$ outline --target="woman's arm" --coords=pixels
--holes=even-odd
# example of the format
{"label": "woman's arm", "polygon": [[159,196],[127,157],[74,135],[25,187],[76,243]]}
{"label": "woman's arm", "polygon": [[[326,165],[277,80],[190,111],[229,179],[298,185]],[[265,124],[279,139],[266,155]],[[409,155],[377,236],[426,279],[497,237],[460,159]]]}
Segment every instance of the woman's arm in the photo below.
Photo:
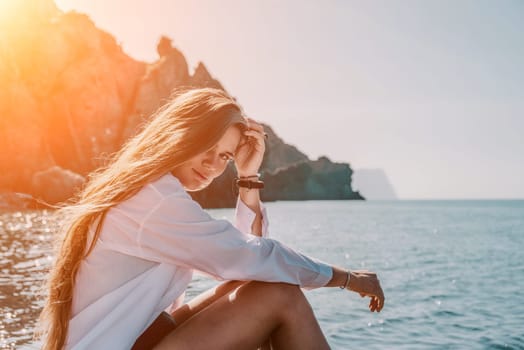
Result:
{"label": "woman's arm", "polygon": [[[248,129],[244,133],[244,137],[236,152],[235,159],[235,164],[239,178],[257,178],[260,167],[262,163],[265,150],[265,135],[263,126],[259,123],[248,117]],[[252,224],[251,233],[262,237],[263,230],[262,219],[262,212],[260,206],[260,194],[258,189],[239,188],[239,197],[256,215],[255,219]]]}
{"label": "woman's arm", "polygon": [[262,224],[263,220],[262,211],[260,205],[260,194],[258,189],[239,188],[239,196],[241,201],[250,209],[256,214],[251,226],[251,233],[258,236],[262,236],[263,230],[263,226]]}
{"label": "woman's arm", "polygon": [[340,267],[332,266],[333,274],[331,280],[326,285],[326,287],[344,287],[349,290],[359,293],[363,297],[370,297],[369,308],[371,312],[376,311],[380,312],[384,305],[385,297],[376,274],[365,270],[353,271],[346,270]]}

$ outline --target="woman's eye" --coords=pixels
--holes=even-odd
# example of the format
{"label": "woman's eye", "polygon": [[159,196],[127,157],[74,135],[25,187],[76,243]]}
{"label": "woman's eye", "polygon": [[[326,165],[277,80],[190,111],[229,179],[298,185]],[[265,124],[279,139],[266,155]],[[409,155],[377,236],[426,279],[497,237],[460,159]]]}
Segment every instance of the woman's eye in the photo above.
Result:
{"label": "woman's eye", "polygon": [[221,154],[220,157],[222,160],[227,161],[231,160],[231,158],[226,154]]}

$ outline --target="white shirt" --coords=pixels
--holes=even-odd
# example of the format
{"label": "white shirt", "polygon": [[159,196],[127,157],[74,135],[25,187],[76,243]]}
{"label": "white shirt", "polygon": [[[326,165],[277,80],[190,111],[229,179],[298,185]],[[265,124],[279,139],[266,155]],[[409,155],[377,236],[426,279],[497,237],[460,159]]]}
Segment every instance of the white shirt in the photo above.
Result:
{"label": "white shirt", "polygon": [[215,220],[186,193],[178,179],[169,173],[155,182],[147,185],[131,198],[108,210],[100,235],[92,252],[81,264],[76,280],[67,345],[67,349],[129,349],[138,337],[160,313],[174,303],[175,307],[182,303],[185,290],[192,278],[193,270],[199,270],[219,280],[255,280],[271,282],[285,282],[307,288],[316,288],[326,285],[333,275],[329,265],[294,251],[277,241],[267,238],[267,223],[265,210],[263,226],[264,238],[249,234],[255,214],[238,199],[236,211],[236,228],[228,220]]}

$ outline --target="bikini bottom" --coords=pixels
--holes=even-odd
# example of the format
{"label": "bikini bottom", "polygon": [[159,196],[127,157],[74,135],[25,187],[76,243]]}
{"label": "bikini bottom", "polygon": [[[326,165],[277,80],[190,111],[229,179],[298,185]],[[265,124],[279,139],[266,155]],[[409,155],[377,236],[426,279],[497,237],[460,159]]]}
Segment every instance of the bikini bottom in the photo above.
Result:
{"label": "bikini bottom", "polygon": [[150,350],[159,343],[165,337],[173,330],[176,328],[175,321],[171,315],[166,312],[162,312],[144,332],[138,337],[131,350]]}

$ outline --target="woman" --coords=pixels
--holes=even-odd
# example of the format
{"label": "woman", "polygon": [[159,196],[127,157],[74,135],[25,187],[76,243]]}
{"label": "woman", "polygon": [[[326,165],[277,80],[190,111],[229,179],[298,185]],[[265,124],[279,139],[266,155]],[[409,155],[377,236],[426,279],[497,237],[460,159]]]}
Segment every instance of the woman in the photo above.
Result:
{"label": "woman", "polygon": [[[153,347],[148,342],[153,339],[158,349],[253,349],[266,342],[276,349],[323,349],[329,347],[300,288],[342,287],[370,297],[370,311],[381,311],[384,297],[376,275],[367,271],[351,272],[302,255],[267,237],[267,216],[260,201],[258,172],[265,150],[263,126],[250,119],[246,119],[235,101],[223,91],[212,89],[193,89],[178,95],[156,113],[140,133],[128,142],[109,165],[92,176],[75,204],[62,210],[67,220],[55,264],[50,274],[48,298],[41,316],[46,349],[123,349]],[[235,227],[225,220],[213,220],[185,191],[202,190],[224,171],[229,161],[234,161],[240,181]],[[199,270],[220,280],[230,281],[182,306],[184,293],[194,270]]]}

